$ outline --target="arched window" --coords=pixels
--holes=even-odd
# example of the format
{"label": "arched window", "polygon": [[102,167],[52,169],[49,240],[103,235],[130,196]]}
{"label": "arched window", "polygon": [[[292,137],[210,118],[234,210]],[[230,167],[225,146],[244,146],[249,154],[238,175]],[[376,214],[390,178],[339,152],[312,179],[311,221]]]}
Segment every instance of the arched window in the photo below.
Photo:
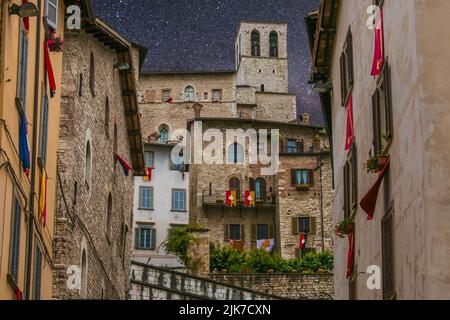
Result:
{"label": "arched window", "polygon": [[244,149],[241,144],[235,143],[233,144],[231,144],[228,148],[228,163],[233,164],[240,164],[244,163]]}
{"label": "arched window", "polygon": [[262,178],[257,178],[255,182],[255,196],[257,200],[265,200],[266,196],[266,183],[264,179]]}
{"label": "arched window", "polygon": [[89,80],[90,88],[93,95],[95,96],[95,61],[93,52],[92,51],[90,55],[90,59]]}
{"label": "arched window", "polygon": [[85,154],[85,181],[87,186],[90,187],[91,176],[92,158],[92,154],[90,141],[87,141],[86,145]]}
{"label": "arched window", "polygon": [[168,140],[169,132],[167,128],[165,127],[164,127],[159,131],[160,137],[160,143],[163,144],[167,144]]}
{"label": "arched window", "polygon": [[107,237],[109,238],[111,235],[112,222],[112,218],[113,206],[111,193],[109,193],[107,203]]}
{"label": "arched window", "polygon": [[236,200],[239,200],[240,198],[240,180],[236,177],[232,177],[229,181],[229,190],[232,191],[236,191]]}
{"label": "arched window", "polygon": [[84,249],[82,250],[81,269],[81,283],[80,294],[82,299],[86,299],[87,295],[87,257],[86,250]]}
{"label": "arched window", "polygon": [[109,130],[110,112],[109,99],[110,98],[106,97],[105,108],[105,120],[104,118],[105,129],[108,134]]}
{"label": "arched window", "polygon": [[187,101],[194,101],[194,94],[195,96],[194,88],[191,86],[189,86],[185,88],[185,95],[184,100]]}
{"label": "arched window", "polygon": [[270,51],[270,57],[278,57],[278,33],[275,31],[271,31],[269,35]]}
{"label": "arched window", "polygon": [[253,30],[251,34],[251,55],[254,56],[260,56],[260,34],[257,30]]}

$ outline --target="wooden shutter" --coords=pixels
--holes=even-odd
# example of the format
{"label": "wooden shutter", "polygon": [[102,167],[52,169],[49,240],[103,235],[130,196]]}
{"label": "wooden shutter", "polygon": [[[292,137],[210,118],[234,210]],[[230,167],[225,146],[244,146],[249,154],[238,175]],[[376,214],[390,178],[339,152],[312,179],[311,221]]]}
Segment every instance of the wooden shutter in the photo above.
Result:
{"label": "wooden shutter", "polygon": [[257,226],[256,224],[252,224],[251,227],[251,239],[252,241],[256,241],[257,239]]}
{"label": "wooden shutter", "polygon": [[292,217],[291,219],[292,223],[292,234],[298,234],[299,232],[298,223],[298,219],[300,218],[296,217]]}
{"label": "wooden shutter", "polygon": [[349,217],[349,203],[348,199],[349,199],[348,193],[349,195],[348,180],[348,162],[346,162],[343,168],[343,179],[344,181],[343,186],[344,204],[343,208],[344,212],[344,216],[345,218]]}
{"label": "wooden shutter", "polygon": [[304,151],[304,140],[298,140],[297,143],[297,152],[299,153],[303,153]]}
{"label": "wooden shutter", "polygon": [[386,112],[385,116],[386,126],[386,133],[388,137],[392,137],[393,135],[393,120],[392,99],[392,90],[391,83],[390,66],[389,66],[386,61],[384,68],[384,80],[385,84],[384,86],[385,90],[386,108],[385,112]]}
{"label": "wooden shutter", "polygon": [[140,232],[139,228],[135,228],[135,248],[138,249],[140,248],[139,242],[140,236]]}
{"label": "wooden shutter", "polygon": [[240,239],[241,241],[245,241],[245,226],[246,225],[242,224],[240,226]]}
{"label": "wooden shutter", "polygon": [[[347,40],[347,46],[346,48],[347,52],[348,66],[349,70],[349,74],[350,78],[348,79],[348,83],[350,87],[354,82],[354,68],[353,53],[353,49],[352,34],[351,30],[348,31]],[[347,90],[349,89],[348,87]]]}
{"label": "wooden shutter", "polygon": [[310,169],[309,171],[308,169],[308,173],[309,177],[308,176],[309,181],[309,185],[312,186],[314,185],[314,170]]}
{"label": "wooden shutter", "polygon": [[341,96],[341,105],[345,107],[346,91],[345,70],[345,57],[344,53],[342,53],[340,59],[340,78]]}
{"label": "wooden shutter", "polygon": [[393,216],[391,212],[382,219],[382,262],[383,284],[383,299],[390,299],[394,298],[395,291],[394,264],[394,249],[393,226]]}
{"label": "wooden shutter", "polygon": [[274,226],[273,224],[269,224],[268,227],[268,238],[270,239],[274,239]]}
{"label": "wooden shutter", "polygon": [[249,191],[255,191],[255,179],[251,178],[249,180]]}
{"label": "wooden shutter", "polygon": [[298,170],[294,169],[291,169],[291,184],[292,186],[296,186],[296,171]]}
{"label": "wooden shutter", "polygon": [[229,233],[230,235],[229,228],[229,224],[224,224],[224,241],[228,241],[229,239]]}
{"label": "wooden shutter", "polygon": [[372,115],[373,135],[373,140],[374,154],[378,154],[380,150],[380,144],[379,123],[379,119],[378,115],[379,115],[378,101],[379,93],[378,95],[378,90],[377,88],[372,96]]}
{"label": "wooden shutter", "polygon": [[158,231],[154,228],[152,228],[151,231],[151,249],[154,250],[156,249],[156,231]]}
{"label": "wooden shutter", "polygon": [[35,251],[34,271],[33,280],[33,300],[40,300],[41,296],[41,285],[42,265],[42,254],[39,248],[39,247],[36,246]]}
{"label": "wooden shutter", "polygon": [[354,143],[352,147],[351,156],[351,163],[352,167],[350,168],[352,176],[352,181],[351,192],[352,198],[351,196],[352,201],[351,205],[352,209],[357,207],[357,202],[358,190],[357,186],[358,174],[357,151],[356,144]]}
{"label": "wooden shutter", "polygon": [[309,218],[310,230],[310,234],[316,234],[316,217],[311,217]]}
{"label": "wooden shutter", "polygon": [[18,282],[19,272],[20,243],[21,233],[21,208],[19,203],[17,199],[14,199],[13,212],[13,218],[12,216],[13,221],[12,236],[10,250],[9,268],[9,272],[15,281]]}

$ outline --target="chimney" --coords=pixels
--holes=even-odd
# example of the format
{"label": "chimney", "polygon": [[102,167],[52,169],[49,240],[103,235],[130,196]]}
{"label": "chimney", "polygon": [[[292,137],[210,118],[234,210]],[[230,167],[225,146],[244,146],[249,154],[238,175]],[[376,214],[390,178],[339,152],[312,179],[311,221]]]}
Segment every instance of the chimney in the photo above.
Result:
{"label": "chimney", "polygon": [[197,103],[193,105],[193,107],[195,114],[195,118],[197,118],[201,116],[201,111],[203,107],[201,104]]}
{"label": "chimney", "polygon": [[313,146],[314,152],[320,152],[321,150],[321,138],[320,134],[316,133],[315,137],[314,135]]}
{"label": "chimney", "polygon": [[310,114],[308,113],[302,113],[299,118],[300,124],[303,125],[310,125]]}

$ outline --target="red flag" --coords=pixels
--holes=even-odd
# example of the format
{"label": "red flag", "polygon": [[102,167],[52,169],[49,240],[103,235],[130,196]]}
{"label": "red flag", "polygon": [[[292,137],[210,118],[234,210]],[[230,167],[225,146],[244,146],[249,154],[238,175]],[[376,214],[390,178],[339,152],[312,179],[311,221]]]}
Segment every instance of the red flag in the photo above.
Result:
{"label": "red flag", "polygon": [[52,66],[49,54],[48,44],[48,40],[45,40],[44,45],[45,65],[48,77],[50,89],[50,93],[51,97],[54,97],[56,93],[56,85]]}
{"label": "red flag", "polygon": [[152,177],[152,168],[150,167],[148,168],[147,168],[146,172],[146,176],[144,176],[144,180],[147,181],[151,181]]}
{"label": "red flag", "polygon": [[352,276],[354,265],[354,242],[353,232],[348,235],[348,237],[349,243],[347,259],[347,272],[346,277],[348,278]]}
{"label": "red flag", "polygon": [[130,169],[131,171],[131,167],[125,160],[125,159],[120,156],[116,153],[116,157],[121,165],[123,169],[125,176],[128,176],[129,174]]}
{"label": "red flag", "polygon": [[[27,32],[29,31],[29,17],[24,17],[23,20],[24,27]],[[24,4],[28,2],[28,0],[22,0],[22,4]]]}
{"label": "red flag", "polygon": [[165,101],[170,104],[171,103],[173,102],[173,98],[171,97],[170,97]]}
{"label": "red flag", "polygon": [[371,76],[376,76],[380,74],[383,66],[384,64],[384,45],[383,22],[383,16],[382,9],[380,6],[378,9],[380,14],[379,21],[375,29],[375,46],[374,51],[373,64],[371,72]]}
{"label": "red flag", "polygon": [[353,113],[353,109],[352,94],[350,94],[350,95],[347,102],[346,111],[346,136],[345,151],[346,151],[350,150],[354,140],[354,130]]}
{"label": "red flag", "polygon": [[244,194],[244,206],[249,207],[254,207],[255,205],[255,192],[253,191],[245,191]]}
{"label": "red flag", "polygon": [[22,293],[19,288],[16,288],[15,290],[16,298],[18,301],[22,300]]}
{"label": "red flag", "polygon": [[236,198],[236,191],[226,191],[226,205],[231,207],[232,206],[236,206],[237,203]]}
{"label": "red flag", "polygon": [[306,246],[306,235],[302,233],[301,235],[300,233],[299,246],[300,250],[303,250]]}
{"label": "red flag", "polygon": [[360,206],[368,216],[367,220],[373,220],[373,218],[376,206],[376,203],[381,183],[388,168],[390,163],[389,157],[383,169],[378,173],[378,177],[376,182],[360,202]]}

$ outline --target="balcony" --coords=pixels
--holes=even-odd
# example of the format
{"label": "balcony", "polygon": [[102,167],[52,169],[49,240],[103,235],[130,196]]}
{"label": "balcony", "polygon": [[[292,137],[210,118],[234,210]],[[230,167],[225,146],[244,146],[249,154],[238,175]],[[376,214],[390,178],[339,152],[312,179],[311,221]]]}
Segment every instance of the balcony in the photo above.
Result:
{"label": "balcony", "polygon": [[267,192],[265,197],[260,199],[256,199],[254,207],[245,206],[243,196],[244,191],[240,191],[240,194],[236,202],[236,206],[227,206],[225,201],[226,191],[218,190],[211,191],[205,190],[202,193],[202,207],[207,208],[209,207],[214,208],[226,208],[240,210],[245,209],[249,209],[268,208],[272,209],[276,207],[276,197],[275,193],[271,193]]}

